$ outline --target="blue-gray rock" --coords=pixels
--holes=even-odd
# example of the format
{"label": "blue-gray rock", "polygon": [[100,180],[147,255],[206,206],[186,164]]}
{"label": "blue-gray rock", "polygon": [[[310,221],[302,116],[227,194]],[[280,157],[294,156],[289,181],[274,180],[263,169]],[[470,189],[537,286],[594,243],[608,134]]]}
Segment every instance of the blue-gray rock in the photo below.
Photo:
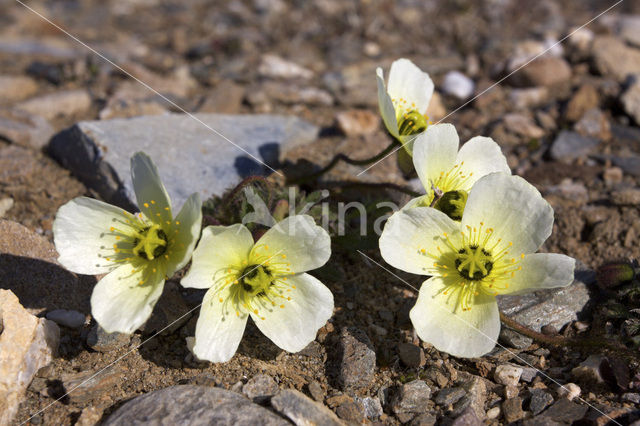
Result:
{"label": "blue-gray rock", "polygon": [[455,387],[451,388],[445,388],[439,391],[435,399],[436,404],[442,406],[446,407],[457,402],[459,400],[466,395],[466,391],[460,387]]}
{"label": "blue-gray rock", "polygon": [[85,315],[77,311],[71,310],[60,309],[56,309],[47,313],[46,316],[47,319],[53,321],[58,324],[70,328],[79,328],[83,326],[85,319]]}
{"label": "blue-gray rock", "polygon": [[367,387],[373,379],[375,371],[376,359],[376,354],[373,345],[365,332],[355,327],[348,327],[341,330],[340,338],[335,356],[338,370],[338,385],[343,390],[353,390]]}
{"label": "blue-gray rock", "polygon": [[542,389],[531,389],[530,392],[529,410],[534,414],[532,415],[537,415],[550,405],[552,404],[554,400],[553,396],[549,393]]}
{"label": "blue-gray rock", "polygon": [[593,148],[599,144],[599,140],[588,136],[584,136],[576,132],[570,131],[561,131],[552,144],[550,152],[552,159],[562,161],[569,161],[584,156],[590,152]]}
{"label": "blue-gray rock", "polygon": [[581,265],[577,264],[573,283],[566,288],[545,290],[516,296],[506,296],[498,297],[498,306],[502,312],[521,324],[538,331],[545,325],[551,325],[559,330],[568,323],[578,319],[577,314],[582,311],[589,300],[589,295],[587,284],[593,283],[595,276],[593,272]]}
{"label": "blue-gray rock", "polygon": [[394,413],[398,414],[407,413],[425,413],[429,407],[431,394],[431,389],[423,380],[415,380],[413,381],[402,385],[395,394],[391,403],[391,407]]}
{"label": "blue-gray rock", "polygon": [[288,389],[280,392],[271,399],[271,406],[278,412],[289,419],[295,424],[300,426],[305,425],[317,425],[338,426],[343,424],[334,413],[326,407],[319,403],[312,400],[300,392],[292,389]]}
{"label": "blue-gray rock", "polygon": [[272,396],[278,392],[278,386],[274,379],[268,375],[264,374],[259,374],[249,379],[247,383],[242,386],[242,393],[248,397],[248,398],[257,403],[263,403],[269,400]]}
{"label": "blue-gray rock", "polygon": [[126,403],[109,416],[103,424],[107,426],[124,425],[170,425],[174,426],[199,425],[232,425],[241,424],[264,425],[290,425],[287,421],[266,409],[235,393],[218,388],[188,385],[177,385],[140,396]]}
{"label": "blue-gray rock", "polygon": [[272,172],[260,162],[276,168],[281,154],[291,148],[309,143],[316,139],[319,128],[297,117],[269,115],[240,115],[198,114],[196,119],[184,114],[169,114],[157,116],[145,116],[128,119],[80,122],[54,136],[50,144],[50,154],[88,186],[96,190],[106,201],[132,209],[135,200],[130,173],[130,158],[135,152],[144,151],[154,160],[174,206],[180,207],[192,192],[198,192],[203,199],[222,194],[224,190],[236,184],[244,177]]}

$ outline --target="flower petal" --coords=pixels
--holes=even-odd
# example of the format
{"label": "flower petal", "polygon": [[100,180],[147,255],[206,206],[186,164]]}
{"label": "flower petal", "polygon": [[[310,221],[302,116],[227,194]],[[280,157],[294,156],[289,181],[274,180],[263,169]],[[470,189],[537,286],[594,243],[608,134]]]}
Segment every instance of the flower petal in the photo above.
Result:
{"label": "flower petal", "polygon": [[573,281],[574,277],[575,259],[565,255],[549,253],[535,253],[526,255],[519,264],[523,269],[516,272],[513,278],[509,280],[509,286],[507,290],[500,291],[500,294],[516,295],[544,289],[569,286]]}
{"label": "flower petal", "polygon": [[250,314],[258,328],[279,347],[290,352],[297,352],[305,348],[309,343],[315,339],[318,329],[324,326],[333,313],[334,304],[332,292],[317,279],[309,274],[305,273],[289,277],[287,282],[296,288],[286,294],[291,297],[291,301],[286,301],[280,306],[274,306],[271,310],[263,309],[257,314]]}
{"label": "flower petal", "polygon": [[161,225],[166,232],[168,228],[165,222],[173,220],[170,200],[156,167],[150,158],[144,152],[137,152],[131,159],[131,170],[133,186],[135,192],[139,210],[150,220]]}
{"label": "flower petal", "polygon": [[254,242],[250,232],[244,225],[236,224],[228,227],[220,226],[209,226],[204,229],[199,244],[193,252],[191,267],[186,275],[181,281],[182,286],[190,288],[211,288],[214,284],[214,275],[227,268],[243,268],[243,261],[247,261]]}
{"label": "flower petal", "polygon": [[185,266],[190,259],[194,248],[200,234],[202,218],[202,205],[199,194],[193,193],[187,200],[179,213],[173,222],[170,237],[171,245],[168,253],[166,253],[169,257],[167,264],[167,269],[166,273],[169,277],[176,271]]}
{"label": "flower petal", "polygon": [[134,268],[131,264],[124,264],[111,272],[100,280],[96,285],[91,296],[91,305],[92,315],[104,330],[108,332],[132,333],[142,325],[149,318],[156,303],[163,291],[164,278],[161,271],[143,267]]}
{"label": "flower petal", "polygon": [[58,211],[53,224],[54,243],[59,254],[58,262],[72,272],[90,275],[107,273],[117,267],[111,262],[106,261],[104,257],[112,254],[112,250],[104,250],[112,247],[118,242],[114,233],[110,232],[110,227],[128,220],[134,216],[122,209],[97,200],[85,197],[78,197],[63,205]]}
{"label": "flower petal", "polygon": [[551,233],[553,222],[553,210],[547,201],[543,199],[537,189],[520,177],[501,173],[491,173],[478,180],[471,190],[467,201],[461,223],[463,230],[465,226],[478,227],[482,221],[485,228],[494,228],[493,237],[501,238],[503,243],[513,243],[510,252],[516,254],[535,252],[548,237]]}
{"label": "flower petal", "polygon": [[428,275],[436,271],[433,265],[435,260],[429,257],[428,253],[437,253],[438,246],[443,245],[442,237],[445,232],[453,243],[457,243],[460,235],[459,225],[443,213],[435,209],[426,207],[417,207],[395,212],[387,221],[379,241],[379,245],[382,256],[387,263],[399,269],[415,274]]}
{"label": "flower petal", "polygon": [[383,72],[381,68],[377,68],[376,73],[377,80],[378,102],[381,115],[385,125],[390,134],[396,138],[399,138],[398,126],[395,109],[391,99],[386,89],[383,77]]}
{"label": "flower petal", "polygon": [[492,139],[488,137],[476,136],[471,139],[464,144],[458,153],[456,161],[458,164],[464,162],[461,168],[465,175],[472,174],[465,182],[464,190],[469,191],[477,180],[486,175],[495,172],[501,172],[511,174],[507,161],[498,144]]}
{"label": "flower petal", "polygon": [[440,350],[459,357],[479,357],[491,351],[495,346],[500,330],[500,322],[497,304],[494,297],[481,294],[475,297],[475,301],[470,310],[462,311],[459,307],[454,314],[457,299],[453,295],[447,296],[442,293],[446,286],[441,277],[432,277],[423,283],[416,304],[410,312],[410,317],[418,335],[421,339],[431,344]]}
{"label": "flower petal", "polygon": [[256,258],[255,263],[261,263],[265,260],[276,256],[285,258],[291,273],[297,273],[319,268],[327,262],[331,254],[331,242],[328,233],[321,227],[316,225],[312,217],[307,215],[294,215],[286,218],[267,231],[260,239],[252,251],[252,257]]}
{"label": "flower petal", "polygon": [[452,124],[445,123],[428,126],[425,132],[419,135],[415,142],[413,150],[413,158],[414,166],[419,178],[425,189],[427,194],[431,194],[432,190],[431,186],[439,177],[441,173],[445,173],[451,169],[455,164],[459,143],[459,138],[456,129]]}
{"label": "flower petal", "polygon": [[434,90],[434,85],[428,73],[422,71],[412,62],[405,58],[401,58],[392,63],[389,74],[388,89],[387,91],[392,99],[402,99],[406,100],[410,107],[413,102],[415,104],[415,108],[421,115],[426,112]]}
{"label": "flower petal", "polygon": [[229,312],[229,286],[220,293],[216,293],[215,289],[210,289],[205,295],[196,326],[194,345],[191,349],[198,359],[214,362],[225,362],[231,359],[237,349],[243,334],[248,316],[242,314],[238,316],[235,312]]}

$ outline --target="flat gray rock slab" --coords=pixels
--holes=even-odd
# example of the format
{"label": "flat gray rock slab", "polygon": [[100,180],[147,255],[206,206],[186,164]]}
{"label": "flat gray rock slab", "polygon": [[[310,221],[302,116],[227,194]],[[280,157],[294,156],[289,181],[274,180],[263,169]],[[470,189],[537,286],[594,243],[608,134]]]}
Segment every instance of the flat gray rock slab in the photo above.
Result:
{"label": "flat gray rock slab", "polygon": [[250,401],[246,398],[236,393],[218,388],[188,385],[178,385],[142,395],[126,403],[117,410],[104,422],[104,426],[128,425],[156,425],[187,426],[210,425],[239,425],[280,426],[291,425],[287,421],[270,411]]}
{"label": "flat gray rock slab", "polygon": [[59,133],[51,140],[50,151],[53,157],[70,170],[89,187],[95,190],[107,201],[130,209],[136,204],[130,174],[130,158],[136,152],[143,151],[151,157],[157,166],[175,208],[179,208],[192,192],[199,192],[203,200],[213,195],[219,195],[245,177],[258,174],[263,175],[271,173],[260,161],[274,168],[278,165],[281,154],[294,147],[310,143],[318,137],[319,128],[297,117],[272,115],[239,115],[201,114],[195,115],[202,123],[185,114],[170,114],[155,116],[145,116],[128,119],[119,119],[81,122]]}

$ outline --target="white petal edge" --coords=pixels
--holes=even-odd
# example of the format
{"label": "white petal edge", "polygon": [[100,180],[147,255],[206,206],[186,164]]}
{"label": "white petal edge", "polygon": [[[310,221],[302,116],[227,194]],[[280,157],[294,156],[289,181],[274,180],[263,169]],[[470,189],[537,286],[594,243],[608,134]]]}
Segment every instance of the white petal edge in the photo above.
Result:
{"label": "white petal edge", "polygon": [[434,89],[434,84],[428,73],[424,72],[411,61],[405,58],[401,58],[393,62],[390,69],[387,90],[391,98],[407,100],[408,104],[415,103],[415,108],[419,113],[424,114],[428,108]]}
{"label": "white petal edge", "polygon": [[465,175],[472,175],[465,181],[465,187],[459,189],[469,191],[475,182],[485,175],[496,172],[511,174],[506,158],[502,152],[500,146],[492,139],[488,137],[478,136],[472,138],[463,145],[458,153],[456,160],[456,164],[464,163],[461,168]]}
{"label": "white petal edge", "polygon": [[[297,352],[305,348],[309,343],[315,339],[318,329],[324,326],[333,313],[334,303],[333,296],[330,290],[316,278],[308,274],[305,273],[289,277],[288,282],[296,287],[286,294],[292,299],[283,303],[284,308],[275,305],[270,312],[264,308],[260,310],[259,315],[251,314],[252,318],[259,329],[279,347],[289,352]],[[261,320],[260,316],[266,318]]]}
{"label": "white petal edge", "polygon": [[321,267],[329,260],[331,253],[331,242],[328,233],[321,227],[317,225],[311,216],[305,215],[294,215],[286,218],[267,231],[258,241],[252,253],[252,257],[256,254],[260,255],[253,263],[261,263],[262,258],[266,256],[264,260],[272,258],[282,258],[288,263],[292,273],[303,272]]}
{"label": "white petal edge", "polygon": [[389,265],[404,271],[421,275],[429,275],[437,270],[433,267],[435,260],[420,252],[423,248],[427,253],[437,254],[437,246],[445,247],[442,237],[445,232],[454,244],[458,243],[460,238],[459,225],[443,213],[435,209],[427,207],[417,207],[399,211],[393,214],[386,223],[379,241],[379,246],[382,257]]}
{"label": "white petal edge", "polygon": [[[92,315],[103,329],[108,333],[117,332],[130,334],[143,325],[150,316],[155,305],[162,293],[164,284],[164,278],[159,271],[155,273],[149,268],[139,268],[133,273],[133,265],[125,264],[114,270],[104,277],[96,284],[91,297],[91,309]],[[138,284],[144,278],[144,284]]]}
{"label": "white petal edge", "polygon": [[191,267],[181,281],[181,285],[188,288],[211,288],[214,284],[214,275],[218,273],[217,277],[221,276],[221,271],[228,268],[243,268],[243,261],[248,260],[253,243],[253,238],[249,230],[244,225],[236,224],[229,226],[209,226],[204,229],[199,243],[193,252]]}
{"label": "white petal edge", "polygon": [[167,269],[166,273],[169,277],[176,271],[185,266],[191,258],[195,246],[201,231],[202,217],[202,204],[199,194],[193,193],[186,201],[175,219],[172,223],[171,231],[175,236],[167,264]]}
{"label": "white petal edge", "polygon": [[446,286],[440,277],[432,277],[422,284],[416,304],[410,312],[410,318],[418,335],[422,340],[431,344],[439,350],[446,352],[454,356],[470,358],[479,357],[491,351],[495,346],[500,330],[500,322],[497,304],[493,296],[480,295],[475,297],[475,301],[470,310],[466,311],[459,309],[454,313],[454,303],[447,303],[457,299],[440,294]]}
{"label": "white petal edge", "polygon": [[158,171],[155,165],[149,156],[142,152],[138,152],[131,157],[131,171],[133,186],[137,201],[139,210],[150,220],[161,225],[165,232],[168,230],[167,222],[173,219],[170,200],[166,190],[162,182]]}
{"label": "white petal edge", "polygon": [[118,222],[124,222],[133,216],[122,209],[100,201],[85,197],[78,197],[68,202],[59,209],[53,224],[54,243],[59,255],[58,262],[72,272],[83,274],[92,275],[108,273],[116,267],[99,255],[106,255],[113,254],[111,250],[106,251],[100,247],[110,248],[118,242],[115,235],[108,230]]}
{"label": "white petal edge", "polygon": [[376,72],[378,101],[379,109],[384,123],[389,133],[398,140],[399,138],[398,125],[394,106],[385,86],[383,76],[383,72],[381,68],[377,68]]}
{"label": "white petal edge", "polygon": [[414,144],[413,151],[413,158],[414,166],[419,178],[425,189],[427,194],[431,194],[432,191],[431,186],[439,177],[441,173],[446,173],[454,166],[458,152],[459,142],[459,137],[455,128],[452,124],[446,123],[428,126],[425,131],[418,136]]}
{"label": "white petal edge", "polygon": [[462,230],[467,226],[478,227],[482,221],[485,228],[494,228],[493,234],[494,238],[501,238],[504,244],[513,243],[512,248],[508,250],[515,255],[531,253],[537,251],[551,233],[554,219],[553,210],[547,201],[541,195],[538,190],[522,178],[518,176],[513,176],[503,173],[491,173],[478,180],[470,191],[461,222]]}
{"label": "white petal edge", "polygon": [[[214,362],[225,362],[231,359],[235,353],[242,338],[248,316],[244,315],[237,316],[235,312],[227,310],[231,305],[227,301],[229,297],[229,287],[218,294],[212,288],[205,294],[196,326],[195,338],[191,350],[198,359]],[[219,302],[221,297],[224,302]]]}
{"label": "white petal edge", "polygon": [[500,294],[517,295],[552,288],[565,287],[571,284],[574,279],[575,259],[565,255],[550,253],[535,253],[526,255],[518,265],[522,266],[522,270],[516,272],[514,277],[509,280],[509,286],[507,290],[500,291]]}

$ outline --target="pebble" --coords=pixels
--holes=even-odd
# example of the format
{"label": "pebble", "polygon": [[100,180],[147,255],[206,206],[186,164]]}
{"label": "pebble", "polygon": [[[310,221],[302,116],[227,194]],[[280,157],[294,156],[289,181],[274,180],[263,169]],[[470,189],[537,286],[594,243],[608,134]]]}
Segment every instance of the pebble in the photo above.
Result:
{"label": "pebble", "polygon": [[625,81],[629,75],[640,72],[640,50],[626,45],[623,41],[618,38],[609,36],[596,37],[592,45],[591,51],[596,68],[601,74],[607,77],[612,77],[621,83]]}
{"label": "pebble", "polygon": [[534,416],[540,413],[550,405],[552,404],[554,400],[551,394],[542,389],[531,389],[530,391],[529,410],[532,412]]}
{"label": "pebble", "polygon": [[292,148],[310,143],[316,139],[319,131],[318,127],[295,117],[264,115],[235,115],[197,114],[198,119],[233,142],[235,146],[199,122],[184,114],[163,115],[101,121],[83,121],[53,137],[50,146],[50,152],[62,165],[68,168],[88,186],[97,190],[107,202],[131,207],[135,205],[130,169],[130,158],[136,151],[144,151],[152,158],[157,167],[174,206],[181,206],[193,192],[199,192],[203,201],[214,195],[219,195],[247,176],[272,172],[241,149],[273,167],[279,163],[279,155]]}
{"label": "pebble", "polygon": [[74,426],[94,426],[99,424],[104,414],[104,407],[91,406],[83,409],[75,423]]}
{"label": "pebble", "polygon": [[353,400],[359,403],[363,406],[364,412],[365,417],[371,420],[376,420],[383,415],[383,410],[382,405],[378,397],[367,397],[361,398],[356,396]]}
{"label": "pebble", "polygon": [[619,35],[629,43],[636,47],[640,47],[640,15],[621,15],[619,22]]}
{"label": "pebble", "polygon": [[31,96],[37,92],[38,88],[36,81],[29,77],[25,76],[0,75],[0,104],[7,104],[21,101]]}
{"label": "pebble", "polygon": [[264,374],[259,374],[248,380],[246,384],[243,385],[241,392],[254,402],[259,403],[263,403],[267,401],[280,390],[279,389],[277,384],[271,376]]}
{"label": "pebble", "polygon": [[39,150],[46,146],[54,133],[54,129],[46,119],[38,115],[31,114],[25,111],[17,109],[8,109],[4,108],[0,110],[0,137],[18,145]]}
{"label": "pebble", "polygon": [[393,412],[397,414],[408,413],[422,413],[427,411],[430,402],[431,390],[429,386],[422,380],[414,380],[414,381],[401,385],[397,392],[393,396],[391,403],[391,408]]}
{"label": "pebble", "polygon": [[16,108],[21,109],[35,115],[42,116],[48,120],[52,120],[63,117],[66,118],[83,115],[88,112],[92,101],[88,92],[82,88],[77,90],[72,90],[56,92],[36,97],[20,103],[16,105]]}
{"label": "pebble", "polygon": [[215,86],[215,88],[206,96],[204,101],[198,109],[198,112],[203,113],[236,114],[240,111],[245,94],[245,88],[242,86],[237,84],[230,80],[223,80]]}
{"label": "pebble", "polygon": [[424,352],[419,346],[409,343],[399,343],[397,349],[398,355],[405,366],[412,368],[418,368],[424,366],[426,362]]}
{"label": "pebble", "polygon": [[567,62],[562,58],[545,55],[534,60],[514,74],[509,77],[509,81],[516,86],[525,87],[547,86],[547,87],[559,85],[568,82],[571,77],[571,68]]}
{"label": "pebble", "polygon": [[369,135],[379,130],[381,120],[379,114],[375,114],[368,110],[360,109],[353,109],[355,110],[342,111],[336,114],[336,123],[341,132],[347,136],[354,136]]}
{"label": "pebble", "polygon": [[278,101],[285,104],[292,105],[302,104],[307,105],[314,105],[331,106],[334,102],[333,96],[328,92],[322,89],[315,87],[301,87],[283,82],[270,81],[265,83],[262,87],[267,98]]}
{"label": "pebble", "polygon": [[533,339],[529,337],[523,335],[515,331],[505,327],[502,327],[500,331],[499,340],[510,347],[518,349],[524,349],[529,347],[533,343]]}
{"label": "pebble", "polygon": [[466,391],[460,387],[455,387],[453,388],[447,388],[440,390],[436,396],[435,401],[436,405],[444,406],[446,407],[457,402],[459,400],[466,395]]}
{"label": "pebble", "polygon": [[608,167],[604,170],[603,175],[603,179],[607,185],[612,186],[621,183],[623,178],[623,172],[621,168],[613,166],[614,167]]}
{"label": "pebble", "polygon": [[343,424],[333,412],[323,405],[310,399],[298,391],[292,389],[288,389],[280,392],[271,399],[271,406],[282,415],[290,420],[295,424],[301,426],[315,424],[319,425],[336,426]]}
{"label": "pebble", "polygon": [[486,418],[490,420],[497,419],[500,415],[501,411],[499,406],[495,406],[487,411],[486,414]]}
{"label": "pebble", "polygon": [[92,350],[100,352],[110,352],[121,348],[129,344],[132,335],[116,332],[112,333],[108,333],[97,324],[95,324],[88,334],[87,337],[87,344]]}
{"label": "pebble", "polygon": [[265,408],[251,402],[241,395],[219,388],[202,386],[186,385],[178,385],[141,395],[127,402],[120,407],[104,421],[103,426],[142,424],[162,424],[184,426],[195,424],[246,424],[282,426],[290,423]]}
{"label": "pebble", "polygon": [[557,394],[559,398],[565,398],[570,401],[581,395],[581,388],[577,384],[573,383],[568,383],[557,388]]}
{"label": "pebble", "polygon": [[258,72],[262,77],[286,79],[299,79],[306,80],[311,79],[314,75],[312,71],[293,62],[284,59],[276,55],[270,54],[266,54],[262,56],[261,64],[258,67]]}
{"label": "pebble", "polygon": [[79,328],[83,326],[85,321],[85,315],[77,311],[71,310],[58,309],[49,312],[45,315],[47,319],[53,321],[59,325],[74,329]]}
{"label": "pebble", "polygon": [[434,415],[430,413],[422,413],[417,416],[411,420],[410,425],[411,426],[433,426],[435,425],[437,421],[437,417]]}
{"label": "pebble", "polygon": [[571,424],[574,422],[583,418],[587,412],[589,407],[585,405],[580,405],[570,401],[569,399],[562,398],[549,408],[541,413],[541,416],[557,422],[561,422],[567,424]]}
{"label": "pebble", "polygon": [[319,382],[314,380],[308,384],[307,388],[309,392],[313,399],[319,402],[323,401],[326,395],[326,393]]}
{"label": "pebble", "polygon": [[503,389],[503,394],[505,399],[511,399],[517,397],[519,394],[519,389],[517,386],[511,385],[505,385]]}
{"label": "pebble", "polygon": [[640,189],[624,189],[611,192],[611,200],[615,205],[622,206],[635,206],[640,204]]}
{"label": "pebble", "polygon": [[624,157],[613,157],[611,160],[614,165],[621,168],[624,172],[634,176],[640,176],[640,156],[631,155]]}
{"label": "pebble", "polygon": [[483,378],[474,375],[472,378],[464,383],[462,387],[466,391],[466,395],[455,404],[454,411],[461,411],[460,408],[465,409],[463,408],[470,407],[474,411],[478,419],[483,419],[485,415],[485,404],[487,396],[487,388]]}
{"label": "pebble", "polygon": [[498,383],[505,385],[516,386],[519,382],[522,372],[522,368],[509,364],[503,364],[497,366],[494,373],[494,380]]}
{"label": "pebble", "polygon": [[451,95],[461,100],[465,100],[473,95],[475,88],[475,84],[471,78],[460,72],[455,70],[453,71],[449,71],[445,76],[442,85],[442,89],[446,94]]}
{"label": "pebble", "polygon": [[630,402],[636,404],[640,404],[640,393],[625,393],[621,395],[621,400],[626,402]]}
{"label": "pebble", "polygon": [[600,143],[597,139],[579,134],[579,133],[571,131],[563,130],[558,135],[552,144],[550,152],[552,159],[565,162],[569,162],[577,158],[585,156]]}
{"label": "pebble", "polygon": [[585,84],[576,91],[568,102],[565,115],[566,119],[573,122],[578,121],[584,115],[586,111],[598,107],[599,101],[599,93],[593,85]]}
{"label": "pebble", "polygon": [[12,197],[8,197],[0,199],[0,218],[4,217],[5,214],[12,208],[14,204],[14,201]]}
{"label": "pebble", "polygon": [[103,370],[91,371],[84,371],[76,373],[64,374],[61,378],[64,393],[67,393],[67,397],[72,403],[85,404],[94,399],[109,393],[113,392],[114,388],[121,384],[126,374],[117,364]]}
{"label": "pebble", "polygon": [[574,125],[574,130],[584,136],[595,138],[605,141],[611,139],[611,126],[608,117],[599,108],[594,108],[585,112],[581,119]]}
{"label": "pebble", "polygon": [[524,417],[524,413],[522,409],[522,399],[518,397],[514,397],[516,398],[508,399],[503,402],[501,406],[504,418],[506,423],[510,423],[518,421]]}
{"label": "pebble", "polygon": [[635,79],[628,89],[625,91],[621,97],[622,104],[626,113],[633,118],[636,123],[640,126],[640,69],[639,69]]}
{"label": "pebble", "polygon": [[536,369],[531,367],[521,367],[522,369],[522,373],[520,379],[525,382],[530,383],[539,373],[540,372]]}
{"label": "pebble", "polygon": [[338,417],[351,423],[361,423],[364,419],[365,415],[364,411],[364,407],[356,402],[352,401],[341,404],[334,410]]}
{"label": "pebble", "polygon": [[46,319],[36,317],[28,312],[20,303],[17,296],[10,290],[0,289],[0,321],[2,328],[0,335],[0,424],[10,424],[24,398],[25,391],[39,369],[49,364],[56,354],[60,338],[60,332],[58,326],[53,322]]}
{"label": "pebble", "polygon": [[535,124],[535,122],[528,116],[518,113],[509,113],[504,116],[502,120],[506,129],[512,133],[528,138],[536,138],[534,139],[542,138],[545,134],[544,130]]}
{"label": "pebble", "polygon": [[475,411],[470,407],[468,407],[459,415],[451,422],[451,426],[480,426],[483,424],[480,420]]}
{"label": "pebble", "polygon": [[533,87],[531,88],[512,89],[509,96],[509,99],[516,109],[525,109],[539,106],[547,102],[549,95],[549,90],[545,87]]}
{"label": "pebble", "polygon": [[376,356],[373,345],[365,332],[355,327],[348,327],[341,330],[340,338],[338,346],[338,358],[339,365],[338,382],[342,390],[350,390],[368,387],[374,377],[376,362]]}
{"label": "pebble", "polygon": [[570,52],[576,52],[582,54],[588,53],[595,36],[593,32],[589,28],[585,27],[572,27],[568,32],[568,34],[573,34],[567,40],[568,45],[571,47]]}
{"label": "pebble", "polygon": [[604,360],[604,356],[595,354],[591,355],[577,366],[571,370],[571,378],[582,384],[592,385],[604,383],[601,373],[601,365]]}

